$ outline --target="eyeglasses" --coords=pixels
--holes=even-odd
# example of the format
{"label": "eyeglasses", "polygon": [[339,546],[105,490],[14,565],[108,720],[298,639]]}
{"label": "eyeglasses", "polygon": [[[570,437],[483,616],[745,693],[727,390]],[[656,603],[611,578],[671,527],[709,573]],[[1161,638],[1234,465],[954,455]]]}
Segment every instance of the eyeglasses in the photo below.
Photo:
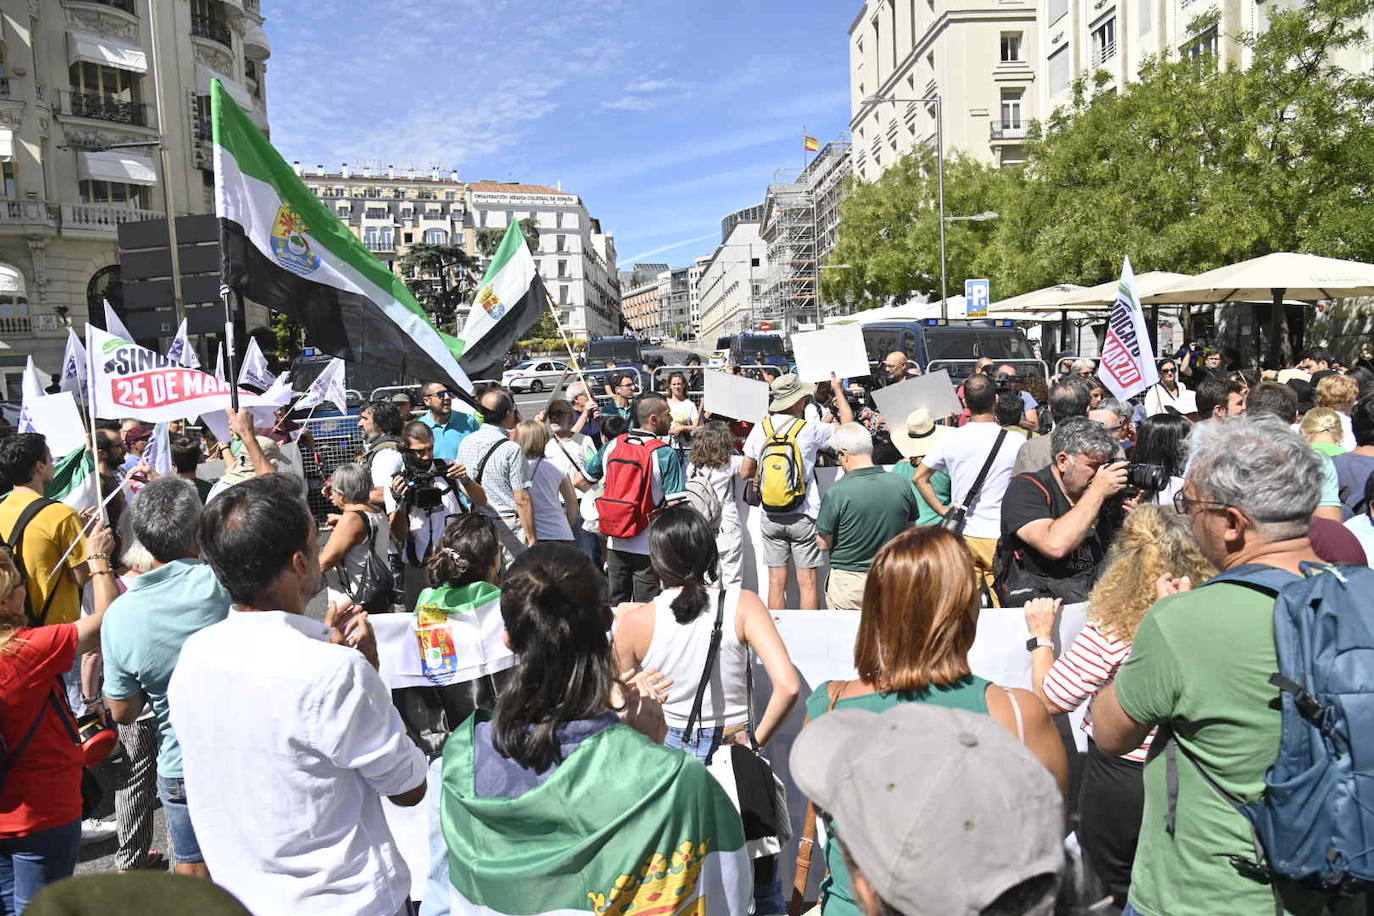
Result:
{"label": "eyeglasses", "polygon": [[1181,515],[1190,515],[1196,511],[1204,509],[1219,510],[1234,508],[1230,503],[1202,500],[1188,499],[1181,490],[1174,494],[1173,503],[1176,512]]}
{"label": "eyeglasses", "polygon": [[1163,367],[1159,370],[1161,374],[1172,374],[1176,372],[1175,367],[1171,366]]}
{"label": "eyeglasses", "polygon": [[425,396],[426,400],[433,398],[444,399],[450,399],[454,396],[453,392],[445,390],[445,391],[434,392]]}

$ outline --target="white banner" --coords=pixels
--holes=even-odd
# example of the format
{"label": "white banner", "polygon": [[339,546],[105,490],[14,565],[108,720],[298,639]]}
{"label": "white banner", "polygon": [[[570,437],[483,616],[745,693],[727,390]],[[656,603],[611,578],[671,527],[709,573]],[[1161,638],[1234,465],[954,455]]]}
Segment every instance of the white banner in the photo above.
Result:
{"label": "white banner", "polygon": [[250,337],[244,354],[238,381],[240,385],[248,384],[260,388],[265,391],[273,386],[275,379],[261,350],[256,338]]}
{"label": "white banner", "polygon": [[1114,397],[1123,402],[1158,383],[1158,372],[1149,338],[1145,316],[1136,290],[1135,277],[1130,261],[1127,257],[1124,262],[1117,295],[1110,314],[1097,375]]}
{"label": "white banner", "polygon": [[201,365],[198,356],[191,344],[187,332],[187,321],[183,319],[167,353],[167,357],[175,364],[188,368],[199,369]]}
{"label": "white banner", "polygon": [[85,348],[73,329],[69,328],[67,345],[64,353],[60,383],[60,391],[71,392],[84,400],[87,381],[87,360]]}
{"label": "white banner", "polygon": [[333,358],[310,385],[303,397],[296,403],[295,409],[299,410],[315,407],[326,400],[332,401],[342,414],[348,413],[347,399],[344,384],[345,367],[342,359]]}
{"label": "white banner", "polygon": [[[92,367],[91,385],[97,417],[110,419],[133,418],[153,422],[159,422],[198,416],[204,413],[227,409],[230,405],[230,385],[205,372],[180,366],[165,356],[112,335],[87,324],[87,341]],[[263,406],[262,398],[248,391],[239,390],[240,406]]]}

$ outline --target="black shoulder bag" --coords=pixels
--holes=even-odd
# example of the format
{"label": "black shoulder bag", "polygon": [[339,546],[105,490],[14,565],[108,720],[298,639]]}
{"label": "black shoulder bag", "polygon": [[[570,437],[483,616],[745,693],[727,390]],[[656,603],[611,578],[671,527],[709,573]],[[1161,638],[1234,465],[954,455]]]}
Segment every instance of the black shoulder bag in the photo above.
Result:
{"label": "black shoulder bag", "polygon": [[368,513],[357,510],[350,510],[362,519],[367,535],[366,542],[368,549],[367,557],[360,571],[356,582],[351,582],[342,562],[336,567],[342,590],[351,600],[369,613],[386,613],[391,611],[394,603],[395,583],[393,574],[388,562],[377,555],[376,542],[378,534]]}
{"label": "black shoulder bag", "polygon": [[[752,667],[746,666],[749,748],[731,741],[716,750],[726,750],[727,758],[721,761],[713,754],[706,764],[731,797],[740,813],[751,858],[773,855],[792,837],[784,787],[773,771],[771,765],[761,754],[755,740],[752,716]],[[690,745],[722,639],[725,592],[723,588],[718,591],[717,611],[705,666],[683,736],[683,745]],[[721,767],[728,767],[733,786],[726,783],[717,772]]]}
{"label": "black shoulder bag", "polygon": [[964,498],[962,505],[951,505],[939,525],[957,534],[962,534],[967,520],[967,514],[974,508],[992,464],[1008,434],[1006,429],[1002,427],[989,454],[972,486]]}

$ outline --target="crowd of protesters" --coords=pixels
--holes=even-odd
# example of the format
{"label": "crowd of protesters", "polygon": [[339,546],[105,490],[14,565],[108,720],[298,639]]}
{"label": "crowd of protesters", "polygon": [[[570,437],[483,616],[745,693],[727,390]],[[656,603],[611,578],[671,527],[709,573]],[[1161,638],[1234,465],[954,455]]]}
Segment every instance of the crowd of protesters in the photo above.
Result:
{"label": "crowd of protesters", "polygon": [[[663,393],[639,390],[633,372],[575,384],[531,417],[499,386],[461,395],[441,381],[422,385],[419,405],[373,400],[359,411],[360,454],[330,470],[324,525],[308,508],[295,423],[231,410],[228,441],[203,443],[182,428],[170,439],[172,473],[160,476],[147,465],[151,429],[133,420],[94,429],[95,468],[111,501],[87,513],[50,498],[55,460],[41,434],[0,439],[0,913],[97,913],[100,895],[161,892],[72,876],[83,841],[117,837],[116,865],[132,883],[150,869],[213,882],[230,895],[196,912],[418,914],[564,911],[566,881],[604,866],[628,880],[664,849],[661,800],[752,860],[743,874],[701,891],[700,912],[787,913],[784,827],[756,832],[745,786],[718,776],[740,747],[767,755],[790,716],[806,718],[788,769],[826,829],[817,849],[823,913],[1063,913],[1069,891],[1099,898],[1094,913],[1167,914],[1364,912],[1358,886],[1333,895],[1266,870],[1247,821],[1231,803],[1259,801],[1281,737],[1273,594],[1217,575],[1279,569],[1295,579],[1329,563],[1362,568],[1374,561],[1374,374],[1312,349],[1279,372],[1226,367],[1223,353],[1187,348],[1159,363],[1159,383],[1128,402],[1111,397],[1085,358],[1042,380],[1014,364],[982,360],[958,387],[961,415],[882,417],[868,390],[920,374],[906,353],[889,354],[872,378],[808,385],[786,370],[771,373],[767,414],[754,424],[713,415],[692,396],[700,374],[672,374]],[[374,614],[464,614],[496,602],[515,667],[467,685],[391,690],[381,677]],[[858,615],[852,679],[805,684],[770,612],[823,607]],[[970,657],[981,613],[1025,618],[1030,690],[976,676]],[[382,804],[427,807],[432,857],[424,899],[418,902]],[[114,824],[93,820],[93,767],[113,781]],[[1085,604],[1086,624],[1066,646],[1056,639],[1064,606]],[[151,850],[153,809],[162,806],[172,849]],[[1067,718],[1085,705],[1086,754],[1079,754]],[[105,728],[118,750],[103,764],[91,736]],[[766,702],[754,698],[754,658],[769,683]],[[606,801],[604,821],[571,801]],[[632,887],[613,912],[638,912]],[[747,557],[767,571],[753,591]],[[206,480],[205,461],[223,461],[223,475]],[[515,854],[536,835],[540,856]],[[1073,878],[1066,847],[1084,862]],[[307,613],[323,590],[326,612]]]}

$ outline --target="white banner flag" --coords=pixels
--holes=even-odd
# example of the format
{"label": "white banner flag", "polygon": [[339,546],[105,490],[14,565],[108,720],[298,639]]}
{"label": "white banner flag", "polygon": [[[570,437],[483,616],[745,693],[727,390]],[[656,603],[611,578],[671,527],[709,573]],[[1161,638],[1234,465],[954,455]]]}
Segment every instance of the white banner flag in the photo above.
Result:
{"label": "white banner flag", "polygon": [[107,333],[124,340],[133,342],[133,338],[107,299],[102,301],[104,310],[105,328]]}
{"label": "white banner flag", "polygon": [[33,360],[32,356],[28,356],[21,379],[21,408],[17,426],[17,433],[29,433],[38,431],[34,423],[34,415],[39,399],[44,396],[45,389]]}
{"label": "white banner flag", "polygon": [[189,341],[187,333],[187,321],[183,319],[167,353],[167,358],[177,365],[198,370],[201,366],[198,356]]}
{"label": "white banner flag", "polygon": [[86,350],[74,330],[69,328],[69,334],[63,360],[59,390],[72,393],[84,400],[87,376]]}
{"label": "white banner flag", "polygon": [[1136,291],[1135,274],[1127,257],[1124,262],[1116,299],[1112,307],[1097,373],[1098,377],[1113,395],[1122,402],[1158,383],[1158,373],[1142,307]]}
{"label": "white banner flag", "polygon": [[[227,409],[230,405],[230,386],[205,372],[176,365],[168,357],[116,337],[87,324],[87,346],[91,355],[93,376],[91,382],[96,416],[102,418],[134,418],[152,422],[158,422],[197,416],[209,412]],[[261,397],[248,391],[240,390],[239,400],[242,407],[262,406]]]}
{"label": "white banner flag", "polygon": [[271,372],[266,359],[260,348],[256,338],[250,337],[243,358],[238,381],[240,385],[247,384],[265,390],[273,386],[276,379],[275,375]]}
{"label": "white banner flag", "polygon": [[226,381],[225,360],[225,351],[222,343],[217,345],[217,351],[216,366],[214,376],[221,381]]}
{"label": "white banner flag", "polygon": [[348,412],[347,400],[344,385],[344,362],[340,359],[334,358],[310,385],[306,393],[295,406],[296,410],[312,408],[326,400],[333,402],[343,414]]}
{"label": "white banner flag", "polygon": [[173,467],[170,449],[169,432],[170,423],[166,421],[155,423],[152,435],[143,455],[143,460],[158,476],[167,477],[173,475]]}

